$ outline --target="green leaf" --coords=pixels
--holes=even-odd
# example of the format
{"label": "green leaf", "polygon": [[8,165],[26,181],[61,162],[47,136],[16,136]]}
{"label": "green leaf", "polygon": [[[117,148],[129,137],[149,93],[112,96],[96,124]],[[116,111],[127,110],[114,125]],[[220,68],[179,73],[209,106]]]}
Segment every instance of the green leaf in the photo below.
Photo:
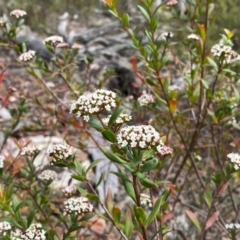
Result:
{"label": "green leaf", "polygon": [[107,140],[113,143],[116,142],[116,137],[114,133],[112,131],[108,130],[104,130],[102,133],[103,137]]}
{"label": "green leaf", "polygon": [[141,172],[145,172],[149,171],[153,169],[157,166],[158,162],[158,159],[156,158],[151,159],[153,160],[149,160],[145,162],[144,163],[140,168],[139,171]]}
{"label": "green leaf", "polygon": [[152,157],[156,152],[156,150],[152,149],[148,150],[145,150],[143,154],[142,159],[147,159]]}
{"label": "green leaf", "polygon": [[72,178],[77,180],[81,182],[85,182],[86,181],[85,177],[84,177],[80,175],[75,175],[75,174],[71,176]]}
{"label": "green leaf", "polygon": [[209,189],[208,187],[204,193],[204,197],[205,201],[206,202],[208,207],[210,208],[212,201],[212,195],[210,187]]}
{"label": "green leaf", "polygon": [[134,201],[135,203],[136,201],[136,200],[134,188],[132,182],[128,180],[122,179],[124,187],[127,193]]}
{"label": "green leaf", "polygon": [[113,220],[114,218],[114,223],[118,226],[120,222],[121,216],[121,210],[117,207],[113,207],[112,212]]}
{"label": "green leaf", "polygon": [[35,211],[31,211],[27,217],[27,226],[29,227],[31,224],[35,216],[36,212]]}
{"label": "green leaf", "polygon": [[135,207],[134,210],[135,216],[140,224],[144,226],[145,226],[146,222],[146,217],[145,210],[141,207]]}
{"label": "green leaf", "polygon": [[96,184],[95,188],[96,186],[96,188],[100,185],[104,178],[104,173],[101,173],[101,175],[97,183]]}
{"label": "green leaf", "polygon": [[92,127],[96,129],[96,130],[101,132],[105,130],[101,123],[98,119],[90,117],[89,121],[88,122]]}
{"label": "green leaf", "polygon": [[83,221],[87,221],[96,215],[95,213],[86,213],[79,221],[78,219],[79,222]]}
{"label": "green leaf", "polygon": [[142,6],[139,5],[137,6],[143,15],[147,20],[150,24],[150,17],[147,11],[146,12],[146,8],[145,10]]}
{"label": "green leaf", "polygon": [[75,160],[74,163],[74,165],[76,169],[79,174],[82,174],[83,170],[83,166],[82,165],[79,161]]}
{"label": "green leaf", "polygon": [[217,64],[212,58],[208,57],[207,58],[207,59],[210,65],[216,70],[218,69],[218,65]]}
{"label": "green leaf", "polygon": [[239,103],[240,101],[240,97],[239,92],[236,87],[232,84],[233,85],[231,85],[234,92],[236,102]]}
{"label": "green leaf", "polygon": [[193,223],[197,228],[199,231],[201,230],[200,225],[198,220],[197,215],[189,210],[185,210],[185,212],[189,218],[190,218]]}
{"label": "green leaf", "polygon": [[111,127],[116,120],[120,115],[123,110],[124,109],[116,109],[118,110],[114,111],[110,118],[108,123],[108,127],[111,128]]}
{"label": "green leaf", "polygon": [[94,194],[87,194],[86,196],[89,200],[94,201],[100,203],[101,202],[98,196]]}
{"label": "green leaf", "polygon": [[92,169],[98,164],[102,161],[104,160],[102,159],[97,159],[99,160],[94,160],[89,166],[86,171],[86,173],[90,170]]}
{"label": "green leaf", "polygon": [[115,154],[114,154],[110,151],[105,148],[101,148],[102,151],[107,158],[114,162],[122,164],[127,162],[121,158]]}
{"label": "green leaf", "polygon": [[123,230],[128,239],[130,238],[133,228],[133,225],[131,219],[132,219],[132,215],[130,209],[127,209],[125,216],[125,221],[123,222],[125,222],[124,226],[124,230]]}
{"label": "green leaf", "polygon": [[197,29],[200,36],[203,42],[206,40],[206,32],[204,26],[201,24],[197,24]]}
{"label": "green leaf", "polygon": [[152,210],[150,214],[146,220],[145,224],[147,227],[152,223],[154,219],[157,215],[159,212],[159,210],[163,202],[163,200],[165,196],[161,196],[155,203]]}
{"label": "green leaf", "polygon": [[201,79],[201,82],[204,88],[206,89],[210,88],[208,86],[208,83],[203,79]]}
{"label": "green leaf", "polygon": [[125,27],[128,27],[129,25],[129,17],[127,13],[124,13],[122,16],[122,22]]}
{"label": "green leaf", "polygon": [[158,187],[158,185],[149,179],[143,174],[139,172],[137,172],[137,176],[139,180],[139,181],[143,186],[147,188],[151,188]]}

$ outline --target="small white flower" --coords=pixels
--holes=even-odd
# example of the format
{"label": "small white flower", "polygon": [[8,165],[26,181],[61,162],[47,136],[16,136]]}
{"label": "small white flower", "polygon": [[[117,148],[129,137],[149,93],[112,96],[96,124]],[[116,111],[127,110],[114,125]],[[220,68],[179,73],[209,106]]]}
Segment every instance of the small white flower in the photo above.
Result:
{"label": "small white flower", "polygon": [[40,150],[37,146],[33,145],[28,146],[30,145],[27,146],[22,148],[21,153],[21,155],[26,156],[33,156],[39,153],[40,151]]}
{"label": "small white flower", "polygon": [[82,116],[85,121],[89,121],[89,117],[92,115],[97,114],[103,111],[104,110],[111,111],[112,107],[116,107],[116,103],[115,101],[116,95],[114,92],[107,90],[99,89],[92,93],[86,93],[78,98],[78,100],[72,103],[70,110],[70,113],[74,113],[77,117]]}
{"label": "small white flower", "polygon": [[16,16],[14,17],[18,18],[22,17],[28,14],[23,10],[15,9],[17,10],[14,10],[10,12],[10,16]]}
{"label": "small white flower", "polygon": [[140,195],[140,201],[142,206],[145,207],[146,206],[150,208],[152,207],[152,202],[150,196],[146,194],[142,193]]}
{"label": "small white flower", "polygon": [[94,208],[93,207],[93,206],[88,200],[86,197],[80,197],[76,198],[71,198],[65,201],[64,204],[64,210],[63,215],[73,214],[76,215],[82,215],[89,212],[92,212]]}
{"label": "small white flower", "polygon": [[77,191],[77,189],[75,185],[72,185],[68,186],[62,189],[63,194],[66,196],[70,196],[74,195]]}
{"label": "small white flower", "polygon": [[[114,124],[116,125],[131,121],[132,119],[132,117],[124,113],[121,113],[119,117],[116,119]],[[105,125],[108,125],[111,115],[110,114],[107,118],[103,118],[102,120]]]}
{"label": "small white flower", "polygon": [[168,89],[169,92],[176,91],[178,91],[180,89],[179,86],[178,86],[174,84],[175,85],[170,85]]}
{"label": "small white flower", "polygon": [[131,146],[132,148],[145,149],[155,148],[156,142],[157,142],[162,145],[162,141],[161,140],[160,135],[152,126],[148,125],[141,125],[137,126],[129,126],[122,128],[119,132],[117,136],[117,140],[118,144],[122,147]]}
{"label": "small white flower", "polygon": [[71,161],[74,154],[71,146],[70,146],[63,144],[59,144],[54,146],[53,147],[48,153],[50,158],[50,165],[52,165],[57,162],[65,161]]}
{"label": "small white flower", "polygon": [[3,168],[4,167],[4,163],[5,159],[4,157],[0,155],[0,168]]}
{"label": "small white flower", "polygon": [[235,61],[240,60],[240,55],[233,50],[232,49],[232,43],[230,39],[228,42],[224,42],[223,40],[220,40],[219,43],[215,44],[211,49],[211,53],[212,53],[214,57],[221,58],[219,57],[224,57],[224,61],[227,63],[231,63]]}
{"label": "small white flower", "polygon": [[178,1],[176,0],[170,0],[165,4],[168,6],[173,6],[178,4]]}
{"label": "small white flower", "polygon": [[46,231],[42,229],[42,225],[38,223],[34,224],[31,224],[29,228],[24,232],[21,234],[21,238],[19,239],[26,240],[46,240],[46,235],[45,237]]}
{"label": "small white flower", "polygon": [[158,153],[162,154],[161,155],[161,156],[165,156],[170,155],[173,153],[173,149],[167,146],[162,143],[163,144],[158,145],[157,148]]}
{"label": "small white flower", "polygon": [[187,39],[192,40],[198,40],[196,41],[200,40],[200,37],[197,35],[193,33],[189,35],[188,34]]}
{"label": "small white flower", "polygon": [[54,180],[52,181],[57,180],[57,176],[58,177],[56,172],[51,170],[43,170],[45,171],[41,172],[41,174],[39,174],[38,178],[42,180],[47,180],[45,181]]}
{"label": "small white flower", "polygon": [[35,51],[31,50],[30,50],[26,52],[21,54],[19,57],[19,60],[23,62],[27,62],[32,60],[34,57],[36,53]]}
{"label": "small white flower", "polygon": [[7,231],[11,230],[11,225],[6,221],[2,221],[4,222],[0,222],[0,237],[1,235],[5,236]]}
{"label": "small white flower", "polygon": [[237,153],[230,153],[228,154],[227,155],[227,156],[233,164],[235,170],[238,170],[240,167],[240,155]]}
{"label": "small white flower", "polygon": [[59,36],[51,36],[49,37],[44,40],[44,44],[46,45],[50,45],[51,46],[56,47],[56,45],[63,42],[63,37]]}
{"label": "small white flower", "polygon": [[225,228],[228,229],[232,230],[233,229],[240,229],[240,224],[238,223],[227,223],[226,225],[225,223]]}
{"label": "small white flower", "polygon": [[155,97],[151,94],[147,94],[146,92],[142,92],[144,93],[136,100],[139,102],[140,106],[147,106],[148,104],[156,102],[155,101]]}

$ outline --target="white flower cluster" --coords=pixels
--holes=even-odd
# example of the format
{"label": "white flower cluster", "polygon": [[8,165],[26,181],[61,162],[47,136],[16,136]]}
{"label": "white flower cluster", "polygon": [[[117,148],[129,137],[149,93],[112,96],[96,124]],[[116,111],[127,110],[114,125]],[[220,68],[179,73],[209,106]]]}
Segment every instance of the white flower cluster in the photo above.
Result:
{"label": "white flower cluster", "polygon": [[228,229],[240,229],[240,224],[238,223],[227,223],[229,224],[225,224],[225,228]]}
{"label": "white flower cluster", "polygon": [[[132,120],[132,117],[126,114],[122,113],[121,113],[119,117],[115,120],[115,123],[116,125],[126,123],[124,122],[128,122]],[[102,121],[105,125],[108,125],[111,115],[110,114],[107,118],[103,118]]]}
{"label": "white flower cluster", "polygon": [[196,41],[200,40],[200,37],[197,35],[193,33],[189,35],[188,34],[187,39],[192,40],[198,40]]}
{"label": "white flower cluster", "polygon": [[14,232],[12,232],[12,236],[11,239],[14,240],[46,240],[46,235],[45,237],[46,231],[42,229],[42,225],[40,224],[31,224],[29,228],[25,231],[22,231],[18,230]]}
{"label": "white flower cluster", "polygon": [[230,63],[234,61],[239,60],[240,58],[239,54],[232,50],[231,42],[225,44],[223,40],[220,40],[218,44],[216,44],[211,48],[211,52],[215,57],[219,58],[223,56],[226,62],[226,63]]}
{"label": "white flower cluster", "polygon": [[86,197],[80,197],[76,198],[71,198],[65,201],[64,204],[64,210],[63,215],[73,214],[76,215],[81,215],[85,213],[92,212],[94,208],[93,207],[93,206],[88,200]]}
{"label": "white flower cluster", "polygon": [[165,4],[168,6],[173,6],[179,3],[178,2],[177,0],[170,0]]}
{"label": "white flower cluster", "polygon": [[128,126],[121,129],[117,136],[117,141],[120,146],[123,147],[129,146],[133,148],[144,149],[149,149],[157,147],[157,150],[163,146],[164,145],[161,139],[159,134],[152,126],[148,125],[140,125],[138,126]]}
{"label": "white flower cluster", "polygon": [[152,202],[150,196],[146,194],[142,193],[140,195],[140,201],[142,206],[146,206],[150,208],[152,207]]}
{"label": "white flower cluster", "polygon": [[149,94],[145,92],[143,92],[143,94],[136,100],[139,102],[140,106],[146,106],[151,103],[154,103],[155,101],[155,97],[151,94]]}
{"label": "white flower cluster", "polygon": [[173,149],[165,145],[160,145],[156,147],[158,148],[157,149],[160,154],[160,155],[164,157],[164,156],[171,155],[173,153]]}
{"label": "white flower cluster", "polygon": [[2,221],[4,222],[0,222],[0,237],[1,235],[5,236],[7,231],[11,230],[11,225],[6,221]]}
{"label": "white flower cluster", "polygon": [[56,47],[56,45],[63,42],[63,37],[59,36],[51,36],[49,37],[44,40],[44,44],[46,45],[50,45],[51,46]]}
{"label": "white flower cluster", "polygon": [[172,86],[171,84],[168,88],[169,93],[170,92],[174,91],[178,91],[180,89],[179,86],[178,86],[174,84]]}
{"label": "white flower cluster", "polygon": [[27,146],[22,148],[21,153],[21,155],[26,156],[34,156],[40,152],[40,150],[37,146],[33,145],[29,145]]}
{"label": "white flower cluster", "polygon": [[92,93],[87,93],[79,97],[77,101],[73,102],[71,106],[70,113],[74,113],[78,117],[83,116],[84,121],[89,121],[89,116],[98,113],[102,112],[104,109],[108,111],[112,110],[110,109],[116,107],[116,103],[115,99],[117,94],[113,92],[108,90],[99,89]]}
{"label": "white flower cluster", "polygon": [[77,191],[76,187],[73,183],[73,185],[68,186],[62,189],[63,194],[67,197],[74,195]]}
{"label": "white flower cluster", "polygon": [[66,161],[72,159],[72,158],[74,154],[71,146],[66,145],[62,144],[60,144],[53,146],[53,147],[48,153],[51,158],[50,163],[50,165],[52,165],[57,162]]}
{"label": "white flower cluster", "polygon": [[230,153],[228,154],[227,155],[227,156],[233,164],[235,170],[238,170],[240,167],[240,155],[237,153]]}
{"label": "white flower cluster", "polygon": [[19,57],[19,60],[23,62],[27,62],[31,61],[34,57],[36,53],[35,51],[31,50],[30,50],[26,52],[21,54]]}
{"label": "white flower cluster", "polygon": [[42,180],[46,180],[47,181],[52,180],[54,180],[52,181],[57,180],[58,177],[56,172],[51,170],[43,170],[45,171],[41,172],[41,174],[39,174],[38,178]]}
{"label": "white flower cluster", "polygon": [[14,17],[18,18],[22,17],[28,14],[23,10],[15,9],[17,10],[14,10],[10,12],[10,16],[16,16]]}
{"label": "white flower cluster", "polygon": [[4,163],[5,159],[4,157],[0,155],[0,168],[3,168],[4,167]]}

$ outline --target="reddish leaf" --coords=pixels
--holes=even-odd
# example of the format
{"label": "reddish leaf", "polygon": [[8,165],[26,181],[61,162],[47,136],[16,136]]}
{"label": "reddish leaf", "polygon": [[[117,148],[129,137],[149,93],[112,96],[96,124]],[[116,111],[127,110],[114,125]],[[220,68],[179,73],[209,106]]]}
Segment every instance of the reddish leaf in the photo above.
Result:
{"label": "reddish leaf", "polygon": [[189,210],[185,210],[185,212],[187,215],[191,220],[197,228],[200,232],[200,226],[197,215]]}
{"label": "reddish leaf", "polygon": [[10,96],[6,96],[8,97],[2,98],[3,102],[2,100],[2,108],[6,107],[7,103],[8,105],[9,99]]}
{"label": "reddish leaf", "polygon": [[212,226],[215,222],[217,219],[218,221],[219,211],[217,211],[215,212],[208,218],[205,229],[206,230]]}
{"label": "reddish leaf", "polygon": [[71,121],[71,122],[74,127],[80,129],[81,127],[80,123],[78,121],[74,119]]}
{"label": "reddish leaf", "polygon": [[139,72],[138,71],[137,61],[135,57],[133,57],[135,56],[131,57],[131,61],[132,67],[135,73]]}
{"label": "reddish leaf", "polygon": [[174,217],[174,213],[172,212],[170,212],[166,214],[162,217],[161,222],[163,223],[167,222],[167,221],[172,219]]}

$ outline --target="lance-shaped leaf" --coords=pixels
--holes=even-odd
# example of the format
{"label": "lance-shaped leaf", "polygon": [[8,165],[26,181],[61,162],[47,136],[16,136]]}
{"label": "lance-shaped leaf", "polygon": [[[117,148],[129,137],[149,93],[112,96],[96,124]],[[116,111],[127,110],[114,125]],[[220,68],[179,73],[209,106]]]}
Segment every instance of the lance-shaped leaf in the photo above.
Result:
{"label": "lance-shaped leaf", "polygon": [[198,218],[196,214],[189,210],[185,210],[185,212],[190,219],[200,232],[200,230],[201,230]]}
{"label": "lance-shaped leaf", "polygon": [[218,221],[219,211],[217,211],[215,212],[208,218],[205,229],[206,230],[212,226],[216,221],[217,219]]}
{"label": "lance-shaped leaf", "polygon": [[108,130],[104,130],[103,132],[102,130],[102,134],[105,139],[113,143],[116,142],[116,137],[114,133],[112,131]]}
{"label": "lance-shaped leaf", "polygon": [[158,162],[158,159],[156,158],[154,158],[145,162],[144,163],[140,168],[140,172],[145,172],[149,171],[153,169],[157,166]]}
{"label": "lance-shaped leaf", "polygon": [[150,214],[146,220],[145,225],[148,226],[149,226],[157,215],[161,206],[163,201],[163,197],[160,197],[155,203],[153,208]]}
{"label": "lance-shaped leaf", "polygon": [[114,111],[110,118],[108,123],[108,127],[111,128],[111,127],[116,120],[120,115],[123,110],[124,109],[116,109],[118,110]]}
{"label": "lance-shaped leaf", "polygon": [[121,158],[115,154],[114,154],[110,151],[105,148],[101,148],[101,149],[105,156],[111,160],[111,161],[122,164],[122,163],[126,163],[126,161]]}
{"label": "lance-shaped leaf", "polygon": [[204,197],[205,201],[207,204],[209,208],[210,208],[212,200],[212,195],[210,187],[209,189],[208,187],[204,193]]}
{"label": "lance-shaped leaf", "polygon": [[132,215],[130,209],[127,209],[125,216],[125,220],[124,229],[123,229],[125,234],[129,239],[130,237],[130,236],[132,232],[133,228],[133,224],[131,218],[132,220]]}
{"label": "lance-shaped leaf", "polygon": [[150,17],[147,11],[145,10],[147,9],[145,9],[141,6],[138,5],[138,9],[139,8],[143,15],[148,21],[150,24]]}
{"label": "lance-shaped leaf", "polygon": [[148,178],[148,177],[143,174],[139,172],[138,171],[137,176],[139,181],[144,187],[149,188],[153,188],[158,186],[158,185],[149,179]]}
{"label": "lance-shaped leaf", "polygon": [[105,200],[107,208],[109,212],[112,212],[113,206],[113,202],[112,193],[111,189],[108,188],[107,195]]}
{"label": "lance-shaped leaf", "polygon": [[146,215],[144,209],[140,207],[135,207],[134,210],[135,216],[140,224],[144,226],[146,221]]}
{"label": "lance-shaped leaf", "polygon": [[114,218],[114,223],[118,226],[120,222],[121,216],[121,210],[117,207],[113,207],[112,212],[113,220]]}
{"label": "lance-shaped leaf", "polygon": [[104,128],[99,120],[91,117],[90,118],[88,122],[92,127],[96,129],[96,130],[101,132],[104,131]]}

